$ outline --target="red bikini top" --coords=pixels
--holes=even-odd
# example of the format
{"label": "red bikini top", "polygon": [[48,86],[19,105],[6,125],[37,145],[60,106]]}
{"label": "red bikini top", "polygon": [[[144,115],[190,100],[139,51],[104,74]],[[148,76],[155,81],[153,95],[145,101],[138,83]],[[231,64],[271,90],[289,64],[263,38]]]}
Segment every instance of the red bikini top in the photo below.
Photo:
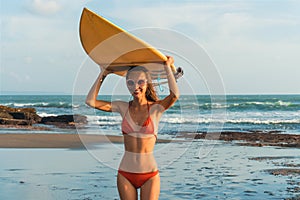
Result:
{"label": "red bikini top", "polygon": [[[136,125],[135,124],[132,120],[129,112],[129,108],[131,104],[130,102],[126,113],[123,118],[122,125],[122,133],[125,134],[137,133],[146,134],[152,134],[156,137],[154,126],[153,122],[150,116],[150,110],[149,112],[150,107],[148,103],[147,102],[148,110],[148,117],[142,126]],[[126,119],[127,118],[129,119],[129,121]],[[130,115],[128,116],[126,117],[126,115]]]}

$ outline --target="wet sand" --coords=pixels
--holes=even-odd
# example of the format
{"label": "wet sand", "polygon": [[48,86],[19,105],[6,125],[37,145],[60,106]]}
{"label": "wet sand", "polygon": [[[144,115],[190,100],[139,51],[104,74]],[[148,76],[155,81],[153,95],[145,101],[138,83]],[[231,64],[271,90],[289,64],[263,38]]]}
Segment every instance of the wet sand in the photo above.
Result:
{"label": "wet sand", "polygon": [[[123,143],[123,136],[104,135],[74,134],[38,134],[40,133],[33,134],[29,134],[0,134],[0,148],[82,148],[87,145],[97,145],[103,143]],[[157,142],[162,143],[170,142],[170,140],[158,139]]]}
{"label": "wet sand", "polygon": [[[241,133],[225,132],[218,137],[208,136],[204,134],[188,134],[180,135],[181,140],[168,140],[158,139],[156,158],[160,167],[161,183],[161,200],[177,198],[188,200],[191,196],[195,199],[281,199],[289,200],[300,199],[300,165],[299,152],[300,136],[270,132]],[[115,150],[122,151],[123,145],[123,136],[83,134],[33,133],[14,134],[0,134],[0,160],[6,160],[0,167],[0,181],[5,187],[0,190],[0,199],[20,199],[27,195],[24,199],[40,198],[52,200],[57,199],[65,199],[69,197],[83,199],[119,199],[116,187],[116,167],[122,154],[114,153]],[[210,138],[215,140],[212,150],[207,156],[200,158],[198,153],[202,146],[210,146]],[[165,162],[166,158],[173,158],[170,154],[179,155],[174,157],[174,162]],[[89,145],[96,148],[89,149],[89,153],[82,150]],[[173,151],[165,150],[168,145],[172,147]],[[179,156],[184,152],[184,156]]]}
{"label": "wet sand", "polygon": [[[300,180],[299,174],[272,174],[276,169],[281,171],[283,167],[295,172],[300,163],[299,149],[295,148],[269,147],[258,147],[234,145],[223,141],[216,141],[215,145],[202,140],[195,140],[184,148],[185,143],[157,144],[156,157],[160,171],[161,181],[161,200],[178,199],[202,199],[206,200],[217,199],[247,199],[251,200],[262,199],[270,200],[277,199],[287,200],[299,199],[300,192],[299,188]],[[83,149],[65,149],[53,148],[49,149],[29,148],[4,148],[0,149],[0,160],[6,161],[0,164],[0,199],[42,199],[46,200],[65,199],[119,199],[116,184],[117,167],[123,154],[116,154],[115,151],[122,151],[123,144],[119,143],[98,145],[93,154]],[[210,145],[214,146],[206,157],[198,158],[200,147]],[[171,158],[171,154],[183,156],[175,157],[173,161],[166,164],[165,160]],[[106,154],[110,162],[105,162],[101,159]],[[168,145],[172,146],[173,151],[165,151]]]}

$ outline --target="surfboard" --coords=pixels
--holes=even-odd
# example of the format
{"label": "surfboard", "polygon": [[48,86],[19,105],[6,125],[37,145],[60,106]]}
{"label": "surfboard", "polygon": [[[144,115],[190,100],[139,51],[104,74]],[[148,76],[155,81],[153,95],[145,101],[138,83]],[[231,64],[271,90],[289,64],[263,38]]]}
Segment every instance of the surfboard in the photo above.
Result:
{"label": "surfboard", "polygon": [[[84,7],[80,21],[80,37],[82,45],[85,51],[93,61],[99,65],[102,70],[104,69],[121,76],[125,76],[128,70],[133,66],[145,66],[150,72],[152,78],[158,78],[162,79],[166,78],[165,69],[164,71],[163,65],[167,58],[165,55],[149,44],[130,33],[124,30],[103,17],[100,16],[88,9]],[[173,64],[171,68],[174,73],[177,73],[176,68]]]}

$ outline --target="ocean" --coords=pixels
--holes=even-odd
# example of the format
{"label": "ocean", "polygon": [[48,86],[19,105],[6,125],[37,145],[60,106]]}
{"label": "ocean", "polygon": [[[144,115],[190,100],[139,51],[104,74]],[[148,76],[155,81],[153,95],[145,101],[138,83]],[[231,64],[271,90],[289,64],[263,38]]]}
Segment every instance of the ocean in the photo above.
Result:
{"label": "ocean", "polygon": [[[233,131],[237,132],[268,131],[276,131],[289,134],[300,134],[300,95],[228,95],[220,98],[216,98],[208,95],[182,95],[175,105],[165,112],[160,122],[159,134],[163,137],[171,137],[177,134],[186,133],[217,131]],[[19,108],[32,107],[37,110],[37,114],[43,117],[67,114],[81,114],[87,116],[88,124],[83,128],[79,130],[83,133],[108,134],[117,135],[121,133],[120,127],[121,117],[116,113],[108,113],[92,109],[85,105],[85,96],[59,95],[0,95],[0,104],[2,105]],[[106,95],[102,97],[105,100],[130,100],[130,96],[114,96]],[[68,132],[68,130],[54,130],[62,132]],[[0,134],[8,131],[1,129]],[[20,129],[15,131],[20,133]],[[14,133],[14,130],[9,131]]]}

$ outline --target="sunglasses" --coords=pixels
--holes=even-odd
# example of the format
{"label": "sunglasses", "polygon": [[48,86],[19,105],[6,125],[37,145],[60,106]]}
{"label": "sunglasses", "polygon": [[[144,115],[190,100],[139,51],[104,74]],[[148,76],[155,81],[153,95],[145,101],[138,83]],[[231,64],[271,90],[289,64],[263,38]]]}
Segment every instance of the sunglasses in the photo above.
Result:
{"label": "sunglasses", "polygon": [[143,79],[140,79],[135,82],[134,80],[130,79],[129,78],[126,82],[128,87],[132,87],[136,85],[136,83],[141,87],[142,87],[146,84],[147,80]]}

